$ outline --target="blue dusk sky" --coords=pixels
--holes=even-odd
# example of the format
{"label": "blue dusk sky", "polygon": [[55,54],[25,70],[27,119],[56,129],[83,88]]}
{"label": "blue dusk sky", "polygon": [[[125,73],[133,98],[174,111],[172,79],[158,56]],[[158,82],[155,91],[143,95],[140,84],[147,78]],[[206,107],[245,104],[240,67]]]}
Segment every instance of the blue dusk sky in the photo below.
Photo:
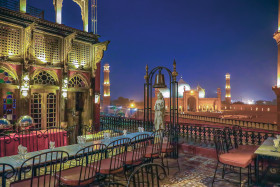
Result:
{"label": "blue dusk sky", "polygon": [[[197,84],[206,89],[206,97],[216,97],[216,89],[220,86],[224,97],[225,91],[225,73],[231,73],[232,100],[239,100],[258,99],[271,100],[276,98],[271,88],[276,84],[277,50],[277,46],[272,34],[277,30],[278,0],[167,0],[98,0],[98,34],[101,35],[100,41],[111,40],[101,64],[110,63],[111,94],[112,100],[121,96],[140,101],[143,100],[143,88],[146,63],[151,68],[158,66],[165,66],[172,68],[173,59],[176,59],[178,72],[191,87],[195,88]],[[62,21],[65,25],[80,29],[82,29],[82,20],[79,6],[71,0],[64,0]],[[45,10],[45,19],[55,22],[55,14],[52,0],[28,0],[28,4],[36,7]]]}

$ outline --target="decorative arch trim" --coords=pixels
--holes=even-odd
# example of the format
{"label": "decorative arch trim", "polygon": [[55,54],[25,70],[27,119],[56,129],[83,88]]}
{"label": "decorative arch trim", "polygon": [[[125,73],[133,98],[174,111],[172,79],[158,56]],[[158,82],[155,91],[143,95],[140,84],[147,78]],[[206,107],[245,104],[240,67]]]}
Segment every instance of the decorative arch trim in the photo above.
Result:
{"label": "decorative arch trim", "polygon": [[87,77],[85,77],[82,75],[78,73],[74,73],[70,78],[69,81],[68,88],[89,88],[89,84],[90,85],[86,78]]}
{"label": "decorative arch trim", "polygon": [[3,65],[0,65],[0,69],[4,70],[4,72],[6,72],[15,80],[15,84],[18,84],[18,76],[16,72],[11,66],[5,64],[1,64]]}
{"label": "decorative arch trim", "polygon": [[34,85],[34,81],[35,77],[42,73],[46,72],[48,74],[54,79],[55,83],[54,85],[59,85],[59,80],[57,75],[56,72],[52,71],[52,70],[36,69],[33,73],[31,79],[32,80],[32,84]]}

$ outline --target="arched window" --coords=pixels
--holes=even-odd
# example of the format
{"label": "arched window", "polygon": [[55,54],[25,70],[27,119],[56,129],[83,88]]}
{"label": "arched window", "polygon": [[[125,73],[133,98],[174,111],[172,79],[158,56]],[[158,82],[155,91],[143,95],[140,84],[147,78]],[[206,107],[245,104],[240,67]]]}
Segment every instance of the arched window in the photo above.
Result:
{"label": "arched window", "polygon": [[71,88],[83,88],[87,87],[87,83],[86,80],[81,77],[77,75],[76,75],[72,77],[69,81],[68,87]]}
{"label": "arched window", "polygon": [[33,80],[33,84],[36,85],[57,85],[57,83],[54,77],[49,73],[45,71],[42,71],[40,72],[36,75],[34,76]]}
{"label": "arched window", "polygon": [[16,82],[13,76],[8,72],[1,68],[0,69],[0,83],[3,84],[1,83],[11,84],[15,84]]}

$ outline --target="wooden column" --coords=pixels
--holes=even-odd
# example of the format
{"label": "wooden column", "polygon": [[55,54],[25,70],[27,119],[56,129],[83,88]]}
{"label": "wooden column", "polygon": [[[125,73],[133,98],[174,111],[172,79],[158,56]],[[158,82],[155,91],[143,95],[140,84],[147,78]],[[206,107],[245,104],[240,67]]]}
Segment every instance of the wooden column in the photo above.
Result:
{"label": "wooden column", "polygon": [[[95,126],[95,131],[98,132],[100,131],[100,104],[95,104],[95,102],[93,102],[94,106],[93,117],[94,115],[94,122],[93,122]],[[101,62],[99,63],[97,63],[97,67],[95,75],[94,84],[95,82],[94,87],[93,100],[95,100],[95,93],[100,93],[100,74]]]}

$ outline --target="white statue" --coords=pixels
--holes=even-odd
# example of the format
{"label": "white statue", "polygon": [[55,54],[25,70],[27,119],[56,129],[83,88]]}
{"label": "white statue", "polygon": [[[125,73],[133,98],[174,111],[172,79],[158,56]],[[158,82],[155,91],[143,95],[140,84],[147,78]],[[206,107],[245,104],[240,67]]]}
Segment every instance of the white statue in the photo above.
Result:
{"label": "white statue", "polygon": [[155,116],[154,120],[155,130],[164,129],[165,115],[165,102],[163,96],[161,92],[158,93],[158,98],[155,104]]}

